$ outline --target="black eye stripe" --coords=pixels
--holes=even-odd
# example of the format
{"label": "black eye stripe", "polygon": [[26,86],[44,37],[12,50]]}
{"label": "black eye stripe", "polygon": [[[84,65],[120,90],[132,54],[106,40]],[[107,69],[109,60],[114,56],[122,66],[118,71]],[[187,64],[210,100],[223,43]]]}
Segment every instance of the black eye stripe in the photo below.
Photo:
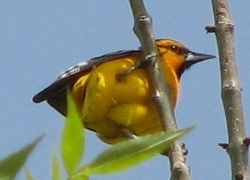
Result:
{"label": "black eye stripe", "polygon": [[170,45],[172,46],[169,46],[169,49],[177,54],[181,55],[185,55],[189,53],[191,51],[187,49],[187,48],[174,45]]}
{"label": "black eye stripe", "polygon": [[167,50],[169,50],[177,54],[182,55],[186,55],[190,52],[192,52],[190,50],[184,47],[182,47],[175,45],[171,45],[167,46],[157,46],[160,47],[165,48],[167,52]]}

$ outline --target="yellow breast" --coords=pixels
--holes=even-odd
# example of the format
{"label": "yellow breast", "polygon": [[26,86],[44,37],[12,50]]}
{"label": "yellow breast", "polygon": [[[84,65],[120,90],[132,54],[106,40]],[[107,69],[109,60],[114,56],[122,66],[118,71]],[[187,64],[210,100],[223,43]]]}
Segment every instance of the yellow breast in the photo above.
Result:
{"label": "yellow breast", "polygon": [[[121,132],[125,129],[130,131],[136,135],[143,135],[153,133],[161,130],[160,116],[153,100],[154,88],[152,85],[148,72],[142,68],[138,68],[128,73],[124,73],[128,70],[138,61],[140,57],[127,57],[125,58],[117,59],[112,61],[106,62],[93,68],[90,74],[88,74],[80,78],[75,84],[72,90],[78,105],[79,110],[81,113],[85,126],[99,134],[99,137],[104,141],[112,144],[120,141],[126,138]],[[173,102],[177,97],[173,97]]]}

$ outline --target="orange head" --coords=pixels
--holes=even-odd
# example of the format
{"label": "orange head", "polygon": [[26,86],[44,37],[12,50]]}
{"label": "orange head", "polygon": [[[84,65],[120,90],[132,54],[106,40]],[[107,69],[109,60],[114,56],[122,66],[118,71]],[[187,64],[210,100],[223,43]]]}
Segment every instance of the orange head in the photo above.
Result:
{"label": "orange head", "polygon": [[187,48],[182,44],[181,43],[174,40],[166,39],[158,39],[157,41],[156,39],[156,44],[159,50],[159,54],[166,65],[171,69],[175,71],[178,77],[180,77],[182,73],[193,65],[199,62],[210,59],[215,58],[215,56],[206,54],[198,53],[192,51]]}
{"label": "orange head", "polygon": [[168,83],[170,88],[171,88],[173,107],[175,106],[177,100],[179,89],[179,81],[184,71],[189,68],[193,65],[199,62],[210,59],[215,58],[215,56],[206,54],[198,53],[192,51],[187,48],[182,44],[181,43],[174,40],[166,39],[159,39],[155,41],[158,48],[160,58],[164,68],[167,82]]}

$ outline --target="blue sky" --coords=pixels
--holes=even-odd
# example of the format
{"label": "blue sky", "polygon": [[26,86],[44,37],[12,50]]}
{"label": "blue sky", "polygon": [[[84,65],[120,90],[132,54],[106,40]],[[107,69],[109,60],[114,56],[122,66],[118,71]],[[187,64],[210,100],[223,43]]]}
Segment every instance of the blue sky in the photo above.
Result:
{"label": "blue sky", "polygon": [[[63,117],[45,103],[35,105],[31,100],[32,96],[54,81],[60,73],[69,67],[81,61],[113,51],[135,49],[140,46],[132,30],[133,23],[132,16],[128,1],[88,0],[81,1],[75,0],[34,1],[30,0],[1,0],[0,13],[0,57],[1,61],[0,72],[0,107],[1,111],[0,130],[0,159],[20,148],[45,132],[46,136],[29,159],[27,166],[33,173],[36,179],[50,179],[50,167],[53,154],[59,151],[60,134],[64,123]],[[184,74],[182,78],[182,88],[176,112],[179,127],[183,128],[192,125],[197,125],[197,128],[183,139],[189,151],[188,163],[191,167],[192,180],[201,179],[205,180],[216,179],[230,179],[230,173],[229,156],[216,144],[220,142],[227,142],[227,134],[224,114],[220,94],[220,79],[218,59],[214,59],[197,65]],[[214,23],[210,1],[199,1],[191,3],[187,1],[149,1],[144,1],[154,21],[155,38],[170,38],[178,40],[194,51],[217,55],[216,43],[214,35],[205,33],[204,27]],[[245,119],[248,120],[250,115],[249,103],[250,103],[249,63],[250,27],[250,0],[240,3],[231,1],[231,6],[233,21],[236,25],[235,37],[238,71],[243,89],[242,94]],[[121,180],[142,178],[162,180],[170,177],[168,162],[166,158],[159,155],[151,161],[123,173],[109,176],[93,176],[93,180],[117,179]],[[87,132],[87,146],[85,162],[92,160],[96,155],[108,146],[100,141],[93,132]],[[247,132],[250,130],[250,123],[246,121]],[[19,179],[23,179],[24,175],[20,174]]]}

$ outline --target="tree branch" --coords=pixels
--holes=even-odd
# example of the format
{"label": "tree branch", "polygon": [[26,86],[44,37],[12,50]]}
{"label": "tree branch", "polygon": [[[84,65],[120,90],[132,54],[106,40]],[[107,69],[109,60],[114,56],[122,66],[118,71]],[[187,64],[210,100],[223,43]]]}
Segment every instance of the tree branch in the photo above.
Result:
{"label": "tree branch", "polygon": [[220,59],[221,81],[221,95],[224,107],[227,125],[229,144],[221,143],[220,145],[226,149],[230,157],[231,162],[232,176],[233,180],[250,180],[248,157],[248,151],[249,143],[244,143],[248,141],[247,140],[244,122],[243,111],[241,97],[241,89],[238,76],[236,64],[236,60],[234,48],[234,25],[231,19],[227,0],[212,0],[213,11],[214,13],[215,28],[207,27],[207,29],[214,29],[208,32],[215,32],[217,40],[219,55]]}
{"label": "tree branch", "polygon": [[[158,50],[155,44],[152,25],[152,21],[150,16],[147,12],[143,3],[143,0],[130,0],[130,3],[132,10],[134,18],[134,31],[141,43],[142,50],[143,50],[147,67],[156,90],[155,96],[154,98],[156,103],[159,108],[161,113],[163,129],[166,131],[173,131],[177,130],[177,126],[174,115],[173,109],[171,106],[168,94],[169,94],[169,89],[166,83],[164,75],[162,66],[159,60]],[[185,158],[182,151],[182,145],[180,141],[176,141],[173,146],[169,154],[169,157],[172,175],[171,178],[173,180],[189,180],[189,167],[185,162]]]}

